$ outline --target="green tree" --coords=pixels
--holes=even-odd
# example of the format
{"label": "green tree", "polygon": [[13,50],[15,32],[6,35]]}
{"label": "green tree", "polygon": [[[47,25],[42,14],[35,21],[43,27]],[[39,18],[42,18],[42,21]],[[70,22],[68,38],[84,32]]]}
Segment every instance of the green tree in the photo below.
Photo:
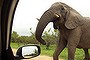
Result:
{"label": "green tree", "polygon": [[54,44],[57,42],[58,38],[58,32],[59,34],[58,30],[56,30],[52,31],[51,28],[50,29],[44,32],[43,39],[46,40],[47,43]]}
{"label": "green tree", "polygon": [[16,33],[18,32],[13,31],[11,37],[11,41],[13,42],[17,42],[17,40],[19,36],[20,35]]}
{"label": "green tree", "polygon": [[30,32],[31,36],[29,38],[31,43],[34,44],[38,44],[40,43],[36,40],[35,36],[35,32],[32,32],[32,28],[30,28]]}

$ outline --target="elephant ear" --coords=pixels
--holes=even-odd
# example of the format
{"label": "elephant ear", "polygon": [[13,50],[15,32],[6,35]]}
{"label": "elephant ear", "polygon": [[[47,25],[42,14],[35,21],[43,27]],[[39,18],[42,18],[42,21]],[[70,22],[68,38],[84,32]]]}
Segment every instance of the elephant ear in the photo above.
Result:
{"label": "elephant ear", "polygon": [[83,24],[83,17],[79,14],[71,13],[73,14],[69,13],[71,14],[69,15],[66,22],[65,23],[66,28],[69,29],[73,29]]}

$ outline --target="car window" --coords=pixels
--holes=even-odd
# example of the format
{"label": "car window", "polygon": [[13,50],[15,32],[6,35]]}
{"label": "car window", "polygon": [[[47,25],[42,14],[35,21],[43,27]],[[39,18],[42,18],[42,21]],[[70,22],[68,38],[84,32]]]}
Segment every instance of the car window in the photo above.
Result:
{"label": "car window", "polygon": [[[49,9],[53,3],[58,2],[63,2],[67,4],[73,8],[81,14],[83,15],[81,16],[86,16],[84,17],[90,16],[89,11],[90,10],[89,5],[86,5],[90,3],[87,1],[85,1],[81,2],[83,1],[78,1],[80,3],[78,3],[77,4],[77,0],[70,1],[68,0],[69,1],[65,0],[52,0],[54,1],[50,0],[44,0],[46,1],[42,0],[38,1],[34,0],[33,1],[29,0],[25,1],[27,0],[20,0],[16,9],[14,17],[12,32],[11,41],[11,46],[14,52],[15,53],[18,47],[19,48],[21,46],[29,44],[36,44],[40,45],[40,48],[41,46],[43,53],[42,51],[42,55],[46,55],[53,56],[54,50],[55,52],[56,44],[58,41],[59,43],[58,39],[58,35],[59,33],[57,29],[56,31],[53,27],[53,23],[51,23],[47,26],[46,27],[42,35],[42,38],[45,39],[45,40],[47,44],[48,45],[42,45],[37,41],[35,37],[35,33],[36,27],[38,23],[38,21],[45,11]],[[66,48],[65,49],[63,52],[62,51],[61,58],[66,59],[67,59],[67,55],[69,54],[65,53],[69,50]],[[82,52],[84,52],[77,49],[77,52],[76,53],[82,54]],[[80,58],[77,57],[75,58],[80,60]],[[81,56],[82,57],[84,55],[81,55]],[[86,2],[87,4],[84,3]]]}
{"label": "car window", "polygon": [[[18,3],[15,13],[14,18],[12,30],[11,41],[11,46],[13,49],[14,53],[14,55],[17,49],[18,48],[23,45],[30,44],[36,44],[40,43],[36,40],[34,34],[35,36],[35,32],[38,21],[37,19],[40,19],[41,16],[46,9],[47,11],[47,7],[51,6],[49,5],[45,6],[46,4],[42,6],[42,0],[40,3],[38,0],[38,3],[34,1],[36,1],[36,0],[33,1],[27,0],[28,1],[24,0],[20,0]],[[52,26],[53,28],[52,23],[51,23],[46,27],[45,32],[46,34],[50,29],[50,33],[52,33],[51,29],[53,29]]]}

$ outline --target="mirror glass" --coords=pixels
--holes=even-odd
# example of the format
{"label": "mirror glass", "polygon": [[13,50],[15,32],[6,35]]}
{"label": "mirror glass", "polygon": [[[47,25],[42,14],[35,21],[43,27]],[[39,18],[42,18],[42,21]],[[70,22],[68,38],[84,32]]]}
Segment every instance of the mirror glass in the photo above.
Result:
{"label": "mirror glass", "polygon": [[38,56],[40,53],[40,47],[36,45],[26,45],[28,46],[23,46],[18,49],[16,55],[17,58],[32,58]]}
{"label": "mirror glass", "polygon": [[22,50],[22,56],[26,58],[33,57],[38,55],[38,48],[35,46],[25,46],[27,47],[23,47]]}

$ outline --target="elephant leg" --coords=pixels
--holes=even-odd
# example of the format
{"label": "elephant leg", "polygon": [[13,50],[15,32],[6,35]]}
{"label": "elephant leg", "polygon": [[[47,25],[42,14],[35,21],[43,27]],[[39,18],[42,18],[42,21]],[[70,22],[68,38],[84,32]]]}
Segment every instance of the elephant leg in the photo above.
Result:
{"label": "elephant leg", "polygon": [[60,43],[59,41],[55,51],[53,55],[53,60],[58,60],[58,57],[59,55],[66,46],[66,41],[62,40],[64,41],[61,40]]}
{"label": "elephant leg", "polygon": [[68,60],[74,60],[75,52],[76,51],[76,47],[70,47],[69,45],[68,50]]}
{"label": "elephant leg", "polygon": [[88,49],[83,49],[85,53],[85,57],[84,60],[90,60],[89,55]]}
{"label": "elephant leg", "polygon": [[74,60],[74,58],[77,45],[78,46],[80,39],[81,35],[81,31],[80,27],[78,27],[76,28],[70,32],[70,34],[68,38],[68,60]]}

